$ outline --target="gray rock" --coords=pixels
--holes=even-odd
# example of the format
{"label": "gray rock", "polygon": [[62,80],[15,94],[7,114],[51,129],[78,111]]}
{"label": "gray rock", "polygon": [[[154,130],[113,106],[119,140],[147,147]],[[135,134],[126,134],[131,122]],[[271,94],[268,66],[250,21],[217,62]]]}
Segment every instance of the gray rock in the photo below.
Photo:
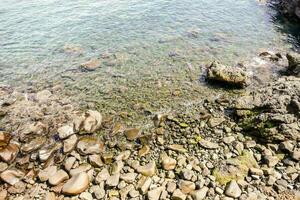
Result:
{"label": "gray rock", "polygon": [[241,195],[242,192],[240,188],[235,180],[230,181],[227,185],[226,184],[225,194],[230,197],[237,198]]}

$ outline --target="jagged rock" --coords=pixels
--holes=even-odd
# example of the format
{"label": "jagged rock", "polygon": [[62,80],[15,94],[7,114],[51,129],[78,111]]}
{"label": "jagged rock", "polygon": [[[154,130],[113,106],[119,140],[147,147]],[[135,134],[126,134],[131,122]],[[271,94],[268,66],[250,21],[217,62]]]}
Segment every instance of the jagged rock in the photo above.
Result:
{"label": "jagged rock", "polygon": [[176,160],[170,157],[165,153],[162,153],[160,156],[161,161],[162,165],[165,170],[171,170],[175,169],[177,162]]}
{"label": "jagged rock", "polygon": [[94,137],[82,137],[77,144],[77,150],[80,154],[84,155],[93,154],[98,154],[103,152],[105,148],[104,145],[104,143],[98,139]]}
{"label": "jagged rock", "polygon": [[209,69],[208,67],[207,78],[208,80],[222,82],[239,87],[245,87],[247,84],[247,76],[245,72],[245,71],[240,68],[236,67],[232,67],[223,65],[215,61],[210,65]]}
{"label": "jagged rock", "polygon": [[55,166],[50,166],[46,168],[45,169],[40,171],[38,174],[38,176],[41,182],[43,182],[47,181],[50,177],[54,176],[54,173],[55,175],[57,171],[57,167]]}
{"label": "jagged rock", "polygon": [[5,162],[8,163],[10,163],[14,161],[16,157],[19,152],[19,145],[15,143],[11,143],[9,144],[2,149],[0,149],[0,159]]}
{"label": "jagged rock", "polygon": [[95,58],[94,58],[90,60],[82,64],[81,63],[81,67],[83,70],[92,71],[93,71],[100,67],[101,63],[99,59]]}
{"label": "jagged rock", "polygon": [[136,128],[131,128],[133,129],[128,129],[124,131],[124,133],[127,139],[130,140],[134,140],[140,137],[141,135],[141,130]]}
{"label": "jagged rock", "polygon": [[75,168],[70,170],[69,173],[71,176],[74,176],[80,173],[85,172],[86,172],[91,169],[91,165],[87,163],[84,163],[79,166]]}
{"label": "jagged rock", "polygon": [[104,165],[103,161],[101,160],[101,156],[99,155],[89,155],[88,159],[90,164],[93,166],[98,168]]}
{"label": "jagged rock", "polygon": [[87,173],[83,172],[74,176],[70,179],[63,185],[62,192],[63,194],[72,195],[76,195],[81,193],[87,189],[89,185],[89,177]]}
{"label": "jagged rock", "polygon": [[7,170],[1,173],[0,176],[3,181],[11,185],[14,185],[20,181],[25,175],[22,171],[15,169],[10,169],[8,170]]}
{"label": "jagged rock", "polygon": [[137,185],[137,189],[139,189],[140,190],[142,194],[146,194],[146,193],[148,190],[152,182],[152,179],[150,177],[142,176],[138,182]]}
{"label": "jagged rock", "polygon": [[152,176],[156,174],[156,166],[155,161],[152,161],[147,164],[143,166],[139,166],[137,169],[137,171],[145,176]]}
{"label": "jagged rock", "polygon": [[[287,58],[289,62],[288,70],[291,74],[296,76],[299,77],[300,77],[300,54],[294,53],[288,53],[287,56]],[[300,20],[300,4],[299,6],[299,16],[298,16]],[[297,1],[300,2],[299,0]]]}
{"label": "jagged rock", "polygon": [[0,149],[1,149],[7,146],[8,145],[11,138],[11,135],[9,133],[2,131],[0,131]]}
{"label": "jagged rock", "polygon": [[25,153],[29,153],[33,151],[35,151],[39,149],[45,144],[46,140],[46,138],[41,136],[39,137],[37,137],[33,139],[30,142],[23,144],[22,148],[21,146],[21,151]]}
{"label": "jagged rock", "polygon": [[201,200],[205,199],[209,189],[208,187],[204,186],[204,187],[198,190],[193,191],[191,194],[191,195],[193,199],[194,200]]}
{"label": "jagged rock", "polygon": [[62,144],[60,143],[56,143],[40,150],[39,151],[38,153],[40,161],[45,162],[47,160],[56,152],[62,147]]}
{"label": "jagged rock", "polygon": [[137,176],[137,174],[135,173],[128,173],[124,174],[121,174],[120,179],[125,181],[127,183],[133,183],[135,180]]}
{"label": "jagged rock", "polygon": [[204,148],[207,149],[218,149],[219,147],[220,146],[216,143],[211,142],[203,139],[202,138],[199,142],[199,145]]}
{"label": "jagged rock", "polygon": [[102,121],[102,115],[97,111],[89,110],[87,111],[86,111],[84,115],[85,119],[82,124],[82,129],[84,133],[93,133],[98,130],[100,129]]}
{"label": "jagged rock", "polygon": [[109,176],[106,181],[106,184],[111,187],[116,187],[119,183],[120,175],[121,174],[117,173],[116,174]]}
{"label": "jagged rock", "polygon": [[173,192],[172,197],[171,199],[174,200],[185,200],[186,199],[186,195],[181,191],[179,190],[181,189],[177,189]]}
{"label": "jagged rock", "polygon": [[50,182],[48,183],[52,185],[55,186],[63,182],[64,181],[69,179],[69,175],[63,170],[59,170],[54,174],[52,175],[54,176],[49,177],[48,181]]}
{"label": "jagged rock", "polygon": [[161,194],[164,188],[162,187],[158,187],[149,191],[148,192],[147,194],[148,200],[159,200]]}
{"label": "jagged rock", "polygon": [[110,175],[108,170],[107,168],[103,168],[98,174],[95,179],[96,181],[96,183],[100,183],[107,180],[107,179]]}
{"label": "jagged rock", "polygon": [[150,152],[150,147],[148,145],[144,145],[139,151],[138,153],[139,157],[142,157],[146,155]]}
{"label": "jagged rock", "polygon": [[179,187],[182,193],[183,192],[184,194],[188,194],[195,190],[196,186],[195,183],[194,183],[190,181],[180,180],[179,183]]}
{"label": "jagged rock", "polygon": [[241,195],[242,192],[240,188],[235,180],[230,181],[227,185],[225,190],[225,194],[230,197],[237,198]]}
{"label": "jagged rock", "polygon": [[73,135],[72,135],[68,138],[63,141],[63,149],[64,153],[68,153],[72,151],[74,149],[78,139],[78,138],[75,134]]}
{"label": "jagged rock", "polygon": [[64,168],[68,171],[70,171],[74,164],[76,160],[76,158],[74,157],[67,157],[69,158],[65,159],[64,164]]}
{"label": "jagged rock", "polygon": [[67,125],[65,125],[57,129],[58,134],[60,139],[65,139],[71,135],[75,133],[74,132],[73,126]]}

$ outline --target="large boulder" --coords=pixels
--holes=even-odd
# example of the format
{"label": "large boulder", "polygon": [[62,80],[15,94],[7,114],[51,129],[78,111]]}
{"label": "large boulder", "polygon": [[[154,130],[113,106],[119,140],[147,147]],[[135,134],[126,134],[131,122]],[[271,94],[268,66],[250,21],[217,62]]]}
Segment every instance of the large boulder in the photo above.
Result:
{"label": "large boulder", "polygon": [[294,76],[300,77],[300,54],[294,53],[288,53],[287,55],[288,63],[289,61],[288,72],[292,75],[296,75]]}
{"label": "large boulder", "polygon": [[246,132],[253,136],[257,136],[258,139],[269,142],[275,142],[287,140],[293,140],[300,141],[300,78],[292,76],[288,77],[283,77],[260,89],[256,89],[245,95],[237,99],[235,103],[235,108],[236,114],[239,120],[239,124],[243,129]]}
{"label": "large boulder", "polygon": [[219,63],[216,61],[214,61],[210,66],[208,69],[207,74],[207,78],[209,81],[213,81],[225,83],[228,85],[234,86],[237,87],[245,87],[247,84],[247,75],[245,71],[238,67],[234,67],[223,65]]}

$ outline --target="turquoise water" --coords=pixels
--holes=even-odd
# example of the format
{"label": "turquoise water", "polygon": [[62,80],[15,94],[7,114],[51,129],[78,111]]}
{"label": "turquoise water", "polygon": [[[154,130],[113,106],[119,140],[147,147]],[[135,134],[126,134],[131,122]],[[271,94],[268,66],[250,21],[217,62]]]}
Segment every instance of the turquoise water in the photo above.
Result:
{"label": "turquoise water", "polygon": [[[138,70],[159,61],[159,69],[170,63],[163,63],[170,53],[174,52],[184,56],[186,60],[196,59],[203,61],[218,59],[231,63],[238,59],[252,55],[262,49],[273,48],[271,49],[282,48],[289,45],[284,42],[284,35],[274,26],[265,6],[252,0],[150,0],[55,0],[1,0],[0,5],[0,62],[1,76],[0,81],[4,82],[15,81],[24,75],[28,76],[39,73],[48,72],[48,78],[67,69],[71,69],[90,58],[98,57],[104,54],[118,52],[125,56],[132,70]],[[67,46],[80,48],[81,55],[68,55],[63,49]]]}

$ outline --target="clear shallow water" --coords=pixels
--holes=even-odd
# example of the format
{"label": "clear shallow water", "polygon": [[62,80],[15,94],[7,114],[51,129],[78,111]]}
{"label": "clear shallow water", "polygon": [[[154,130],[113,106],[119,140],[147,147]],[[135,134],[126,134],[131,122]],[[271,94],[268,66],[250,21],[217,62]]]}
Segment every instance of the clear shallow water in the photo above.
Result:
{"label": "clear shallow water", "polygon": [[[128,61],[132,70],[138,70],[160,60],[158,64],[160,69],[169,64],[163,62],[170,52],[178,52],[188,60],[196,59],[203,61],[215,59],[220,59],[224,62],[232,63],[236,60],[253,54],[263,48],[284,48],[289,46],[283,41],[284,36],[274,26],[264,6],[260,5],[254,0],[172,0],[78,0],[1,0],[0,5],[0,57],[1,81],[13,80],[22,74],[33,75],[46,70],[49,75],[68,69],[73,68],[90,58],[97,57],[104,53],[112,53],[119,52],[126,55],[126,62]],[[83,50],[81,56],[73,56],[65,53],[63,48],[67,45],[79,47]]]}

